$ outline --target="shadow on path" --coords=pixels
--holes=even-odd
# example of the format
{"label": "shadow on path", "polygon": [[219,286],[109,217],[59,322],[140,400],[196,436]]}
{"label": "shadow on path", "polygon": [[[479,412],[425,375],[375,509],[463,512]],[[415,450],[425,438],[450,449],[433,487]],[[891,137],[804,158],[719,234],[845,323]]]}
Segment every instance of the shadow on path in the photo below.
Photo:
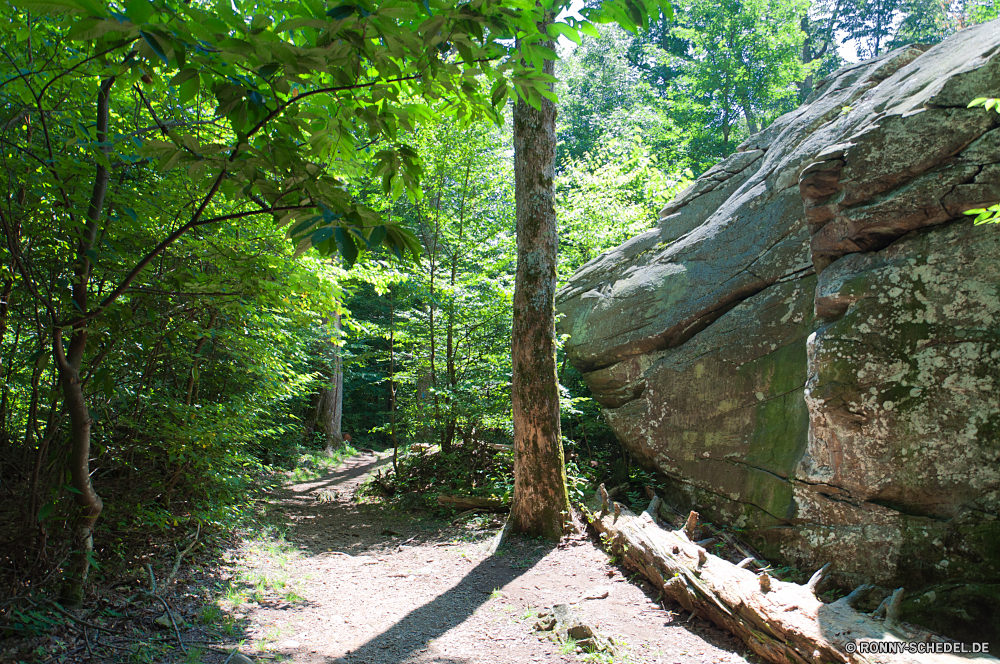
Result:
{"label": "shadow on path", "polygon": [[[513,569],[506,565],[496,565],[500,556],[491,556],[478,564],[457,584],[425,604],[413,610],[385,631],[374,637],[351,653],[348,659],[351,664],[370,664],[409,661],[425,649],[428,640],[435,639],[467,620],[478,608],[489,600],[494,589],[501,588],[527,572],[533,565],[520,569]],[[437,653],[436,662],[467,662],[465,658],[446,659],[448,652]],[[552,543],[537,553],[535,562],[545,556],[556,544]]]}
{"label": "shadow on path", "polygon": [[[355,503],[351,496],[367,474],[390,462],[392,458],[381,458],[368,455],[353,457],[331,474],[287,488],[275,496],[290,519],[288,526],[288,537],[305,551],[315,555],[336,551],[357,555],[375,555],[397,550],[400,544],[416,546],[441,539],[442,523],[436,519],[424,520],[405,514],[391,514],[381,505]],[[557,543],[532,541],[529,552],[518,552],[516,563],[504,551],[521,548],[516,537],[496,555],[488,557],[466,572],[459,581],[422,605],[412,610],[384,631],[355,649],[347,658],[351,664],[384,664],[412,661],[426,648],[429,640],[436,639],[465,621],[490,599],[494,590],[502,588],[531,569],[555,547]],[[434,662],[460,664],[470,661],[464,656],[434,650]],[[337,494],[328,502],[317,502],[313,494],[330,489]],[[391,521],[392,529],[384,528],[387,521]]]}

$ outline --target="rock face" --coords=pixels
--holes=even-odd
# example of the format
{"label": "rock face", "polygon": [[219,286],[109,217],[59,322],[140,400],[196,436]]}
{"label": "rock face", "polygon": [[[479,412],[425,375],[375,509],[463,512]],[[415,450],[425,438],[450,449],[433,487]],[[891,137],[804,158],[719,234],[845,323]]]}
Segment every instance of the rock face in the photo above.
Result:
{"label": "rock face", "polygon": [[966,106],[975,97],[1000,93],[1000,20],[958,33],[933,48],[910,46],[841,70],[818,85],[805,104],[750,139],[734,154],[706,173],[662,211],[658,226],[581,267],[557,297],[570,360],[581,370],[621,442],[639,462],[672,478],[674,499],[718,522],[746,529],[766,554],[807,572],[834,560],[840,582],[908,587],[904,616],[962,637],[1000,635],[1000,239],[1000,227],[973,225],[961,212],[1000,201],[1000,115]]}

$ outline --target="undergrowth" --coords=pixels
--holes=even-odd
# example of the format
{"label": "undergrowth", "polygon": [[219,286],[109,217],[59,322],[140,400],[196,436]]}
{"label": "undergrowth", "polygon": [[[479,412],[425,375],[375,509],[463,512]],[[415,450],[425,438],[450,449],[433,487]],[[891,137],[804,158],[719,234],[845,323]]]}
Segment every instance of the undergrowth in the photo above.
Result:
{"label": "undergrowth", "polygon": [[380,498],[394,506],[406,509],[430,509],[446,514],[454,512],[439,507],[436,502],[437,494],[446,493],[508,500],[513,490],[513,462],[511,452],[480,441],[454,445],[449,453],[442,452],[439,446],[408,445],[401,449],[396,462],[397,472],[391,469],[377,472],[359,488],[359,496]]}
{"label": "undergrowth", "polygon": [[[216,637],[229,640],[240,636],[242,629],[232,609],[242,603],[276,596],[292,604],[302,600],[294,588],[288,585],[287,576],[276,572],[267,577],[239,575],[228,578],[218,564],[220,553],[248,540],[264,556],[279,563],[287,559],[291,550],[267,509],[266,497],[288,478],[304,478],[322,474],[358,451],[348,446],[328,456],[318,447],[291,442],[270,450],[266,464],[259,458],[247,455],[236,468],[219,468],[215,475],[201,475],[197,492],[179,482],[170,501],[150,499],[150,484],[127,479],[127,475],[102,482],[102,492],[110,497],[95,534],[93,563],[84,601],[85,619],[135,636],[118,643],[108,634],[102,646],[86,642],[79,625],[51,604],[58,598],[61,568],[69,553],[69,514],[52,513],[37,534],[23,534],[0,550],[0,642],[0,661],[25,662],[70,661],[96,648],[103,656],[94,655],[95,661],[189,661],[191,650],[186,654],[151,623],[163,614],[163,606],[149,594],[155,587],[186,624],[205,626]],[[10,523],[17,511],[9,500],[0,499],[0,520]],[[179,590],[186,587],[198,589],[193,593]]]}

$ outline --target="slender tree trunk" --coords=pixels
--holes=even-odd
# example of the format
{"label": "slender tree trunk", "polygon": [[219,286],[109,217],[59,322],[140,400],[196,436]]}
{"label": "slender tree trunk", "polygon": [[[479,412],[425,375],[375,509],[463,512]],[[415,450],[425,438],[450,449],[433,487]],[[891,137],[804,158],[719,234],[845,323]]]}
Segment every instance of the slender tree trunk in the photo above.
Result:
{"label": "slender tree trunk", "polygon": [[37,448],[32,474],[29,483],[29,500],[26,523],[26,527],[30,528],[41,524],[36,520],[41,506],[38,495],[43,465],[47,456],[48,448],[51,441],[58,435],[61,415],[57,398],[54,394],[51,399],[46,426]]}
{"label": "slender tree trunk", "polygon": [[[521,100],[516,103],[514,111],[515,185],[517,249],[518,256],[513,305],[512,354],[512,395],[514,438],[515,483],[508,529],[557,540],[561,536],[570,510],[561,440],[554,320],[554,298],[556,282],[557,230],[554,204],[555,136],[556,107],[551,101],[542,98],[540,111]],[[551,76],[554,72],[554,62],[545,61],[543,71]]]}
{"label": "slender tree trunk", "polygon": [[742,104],[745,118],[747,123],[749,133],[752,135],[758,133],[760,129],[753,115],[749,101],[750,100],[744,99]]}
{"label": "slender tree trunk", "polygon": [[454,341],[455,321],[455,290],[459,253],[462,247],[464,232],[464,220],[465,206],[472,161],[471,156],[468,161],[463,184],[461,204],[460,203],[458,238],[451,251],[450,284],[451,295],[448,305],[448,317],[446,343],[446,359],[449,388],[448,404],[449,408],[449,418],[445,433],[445,444],[449,449],[454,441],[457,425],[457,418],[455,394],[457,387],[456,354],[457,349]]}
{"label": "slender tree trunk", "polygon": [[[40,383],[43,372],[42,367],[37,364],[33,369],[31,380],[31,391],[23,441],[25,457],[27,461],[27,455],[32,446],[38,414],[37,410],[40,393]],[[35,505],[38,473],[41,463],[41,448],[39,448],[32,477],[29,488],[29,496],[27,516],[25,523],[29,527],[34,524],[35,516]]]}
{"label": "slender tree trunk", "polygon": [[[92,420],[83,390],[80,372],[88,340],[88,327],[85,321],[72,326],[69,346],[64,350],[63,333],[56,325],[53,334],[53,348],[59,372],[66,410],[70,417],[71,429],[70,435],[71,449],[69,466],[75,501],[78,509],[74,532],[76,540],[73,564],[69,566],[61,598],[68,606],[82,606],[84,586],[88,577],[90,560],[93,555],[93,530],[103,508],[103,502],[91,483],[89,461]],[[72,298],[78,312],[88,311],[88,294],[92,265],[88,256],[96,238],[111,174],[100,163],[96,169],[93,191],[87,212],[87,225],[78,244]],[[101,144],[107,141],[110,90],[114,82],[114,77],[102,80],[97,99],[97,139]]]}
{"label": "slender tree trunk", "polygon": [[[4,281],[2,291],[0,291],[0,347],[1,347],[6,334],[10,299],[13,287],[13,278],[7,277]],[[4,370],[1,364],[0,366],[0,371]]]}
{"label": "slender tree trunk", "polygon": [[339,313],[334,313],[332,319],[335,338],[333,362],[327,377],[327,383],[318,389],[313,398],[311,411],[305,425],[305,433],[308,441],[314,432],[319,431],[324,435],[324,452],[331,455],[335,448],[344,442],[342,430],[343,378],[343,366],[340,345],[341,329],[341,317]]}
{"label": "slender tree trunk", "polygon": [[186,405],[191,407],[195,391],[195,387],[198,381],[199,373],[199,366],[201,359],[200,355],[209,338],[209,333],[214,327],[217,317],[217,310],[211,309],[209,320],[204,333],[198,341],[194,352],[192,366],[190,370],[186,390]]}
{"label": "slender tree trunk", "polygon": [[[6,432],[9,407],[11,381],[15,364],[13,360],[20,341],[21,330],[22,326],[19,319],[16,326],[10,355],[8,357],[8,365],[6,369],[3,369],[2,362],[0,358],[0,373],[3,377],[3,384],[0,388],[2,392],[2,396],[0,396],[0,431]],[[5,311],[3,328],[0,332],[0,351],[2,351],[2,342],[6,332],[6,313]],[[41,346],[44,347],[44,341]]]}
{"label": "slender tree trunk", "polygon": [[334,448],[341,445],[344,441],[342,430],[343,387],[343,366],[341,350],[341,336],[342,326],[340,313],[336,313],[333,317],[335,336],[337,337],[331,377],[324,402],[325,407],[320,416],[320,420],[326,436],[326,454],[333,454]]}
{"label": "slender tree trunk", "polygon": [[389,328],[390,333],[389,338],[389,381],[388,379],[389,393],[390,429],[390,438],[393,445],[393,467],[394,473],[398,476],[399,471],[398,464],[398,439],[396,429],[396,386],[394,380],[394,360],[395,362],[394,325],[395,318],[394,311],[394,298],[391,284],[389,290],[390,313]]}
{"label": "slender tree trunk", "polygon": [[[435,219],[433,242],[431,247],[429,285],[430,289],[429,312],[430,362],[430,383],[433,394],[434,414],[434,432],[436,438],[440,425],[440,403],[437,389],[436,356],[436,337],[435,316],[436,312],[435,291],[435,280],[437,264],[437,256],[439,240],[441,194],[440,185],[437,196],[437,213]],[[446,453],[450,451],[450,444],[441,439],[442,451]]]}
{"label": "slender tree trunk", "polygon": [[93,529],[103,508],[103,502],[91,483],[89,463],[91,429],[93,422],[89,412],[81,381],[79,369],[88,336],[86,329],[74,331],[67,353],[63,355],[63,344],[61,332],[57,330],[55,336],[55,353],[59,361],[60,377],[66,409],[70,419],[70,435],[71,449],[69,466],[75,501],[78,508],[76,523],[74,528],[75,542],[74,561],[63,589],[62,599],[67,605],[77,607],[82,605],[84,585],[87,581],[90,560],[93,550]]}

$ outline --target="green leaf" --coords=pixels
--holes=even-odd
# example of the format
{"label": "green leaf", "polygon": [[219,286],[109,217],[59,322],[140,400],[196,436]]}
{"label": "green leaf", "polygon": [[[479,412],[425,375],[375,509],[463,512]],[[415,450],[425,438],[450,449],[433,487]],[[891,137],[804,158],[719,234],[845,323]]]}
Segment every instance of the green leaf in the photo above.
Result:
{"label": "green leaf", "polygon": [[501,79],[494,84],[491,94],[491,101],[494,107],[498,106],[499,103],[507,97],[509,90],[506,81]]}
{"label": "green leaf", "polygon": [[580,23],[579,22],[578,26],[580,30],[584,35],[589,36],[595,38],[600,38],[600,34],[595,25],[588,21],[584,21]]}
{"label": "green leaf", "polygon": [[338,250],[341,255],[349,266],[353,266],[357,259],[358,255],[358,248],[356,244],[349,234],[342,227],[338,226],[335,230],[334,236]]}
{"label": "green leaf", "polygon": [[19,2],[18,6],[31,11],[49,14],[76,13],[85,11],[81,5],[71,0],[41,0],[36,2]]}
{"label": "green leaf", "polygon": [[193,68],[185,68],[180,71],[171,78],[168,84],[170,86],[178,86],[193,78],[198,76],[198,71]]}
{"label": "green leaf", "polygon": [[553,50],[541,44],[534,44],[532,48],[537,53],[546,60],[556,61],[560,58]]}
{"label": "green leaf", "polygon": [[163,48],[159,42],[156,36],[144,31],[140,31],[139,34],[152,51],[163,60],[164,64],[169,64],[169,60]]}
{"label": "green leaf", "polygon": [[199,91],[201,82],[199,76],[195,76],[184,83],[180,86],[180,91],[179,98],[182,103],[189,101],[197,95]]}
{"label": "green leaf", "polygon": [[66,33],[66,38],[70,40],[89,40],[94,39],[107,32],[107,30],[101,31],[98,26],[103,22],[98,19],[85,18],[79,21]]}
{"label": "green leaf", "polygon": [[340,6],[329,9],[325,14],[333,20],[341,20],[352,15],[358,10],[354,5],[342,5]]}
{"label": "green leaf", "polygon": [[561,22],[547,24],[546,30],[550,36],[557,40],[559,36],[564,36],[574,42],[579,44],[583,41],[578,31],[569,25]]}
{"label": "green leaf", "polygon": [[317,246],[334,236],[334,229],[330,227],[322,227],[310,234],[309,239],[313,246]]}
{"label": "green leaf", "polygon": [[160,166],[160,170],[164,172],[168,171],[174,167],[180,160],[185,154],[185,150],[176,150],[172,156],[168,159]]}
{"label": "green leaf", "polygon": [[384,224],[373,228],[370,233],[367,239],[370,248],[374,249],[381,245],[387,234]]}
{"label": "green leaf", "polygon": [[314,216],[299,222],[288,231],[288,237],[295,237],[306,231],[306,230],[311,227],[322,218],[318,216]]}
{"label": "green leaf", "polygon": [[271,63],[262,66],[257,69],[257,74],[266,80],[270,80],[281,67],[281,65],[277,63]]}
{"label": "green leaf", "polygon": [[38,520],[43,521],[50,516],[54,508],[54,502],[49,502],[42,506],[39,511],[38,516]]}
{"label": "green leaf", "polygon": [[155,12],[155,8],[149,0],[130,0],[126,7],[125,13],[132,22],[134,24],[138,25],[146,23]]}

